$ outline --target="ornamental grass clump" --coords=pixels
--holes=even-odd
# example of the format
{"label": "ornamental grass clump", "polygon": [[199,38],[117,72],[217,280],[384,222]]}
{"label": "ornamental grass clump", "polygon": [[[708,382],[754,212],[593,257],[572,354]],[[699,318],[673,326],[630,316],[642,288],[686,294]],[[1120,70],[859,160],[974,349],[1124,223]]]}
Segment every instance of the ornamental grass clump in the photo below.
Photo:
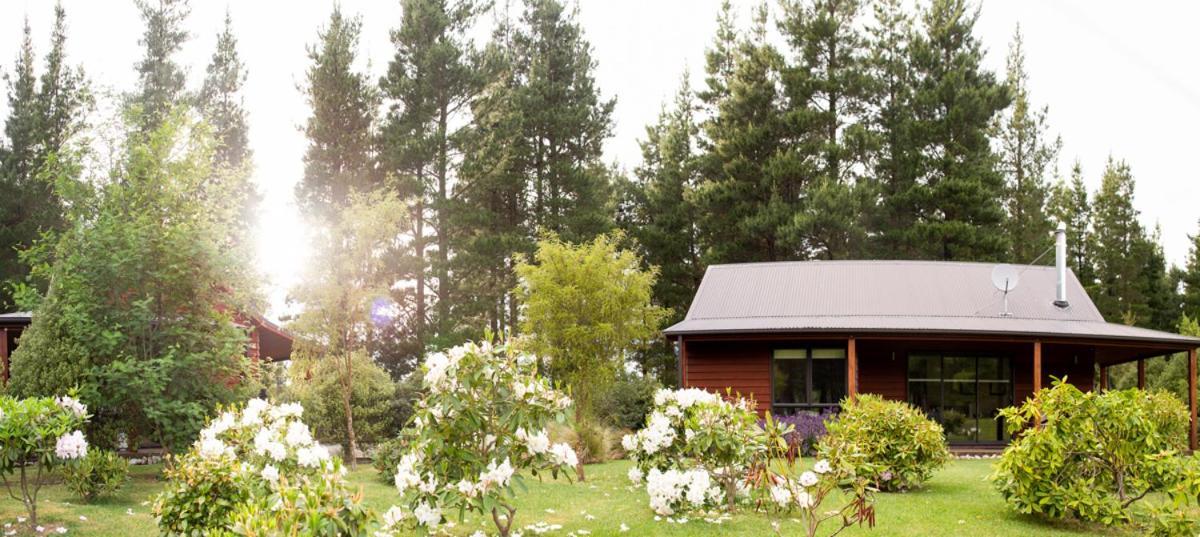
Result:
{"label": "ornamental grass clump", "polygon": [[1003,409],[1001,414],[1014,438],[1001,456],[991,480],[1013,510],[1055,519],[1072,518],[1108,526],[1133,522],[1166,534],[1197,534],[1195,502],[1200,496],[1200,459],[1180,455],[1185,448],[1188,414],[1184,404],[1167,392],[1147,392],[1136,389],[1087,393],[1060,379],[1053,384],[1019,406]]}
{"label": "ornamental grass clump", "polygon": [[62,466],[62,474],[65,486],[84,502],[89,503],[103,495],[117,493],[129,480],[129,462],[115,452],[97,449],[92,449],[83,457],[72,463]]}
{"label": "ornamental grass clump", "polygon": [[55,469],[87,455],[88,443],[81,429],[89,418],[86,406],[72,396],[17,399],[5,396],[0,399],[0,475],[11,497],[21,502],[27,512],[30,528],[38,527],[38,493]]}
{"label": "ornamental grass clump", "polygon": [[304,408],[298,403],[275,405],[261,399],[251,399],[244,408],[224,411],[204,429],[189,451],[169,465],[165,472],[168,482],[166,489],[155,500],[153,508],[161,533],[175,535],[273,535],[354,536],[367,535],[367,526],[373,519],[371,512],[362,504],[361,493],[352,490],[344,478],[345,471],[339,459],[331,457],[326,449],[315,441],[308,426],[300,420]]}
{"label": "ornamental grass clump", "polygon": [[751,469],[767,449],[765,437],[758,424],[753,402],[745,399],[727,400],[719,395],[701,389],[692,388],[677,390],[660,390],[656,393],[653,410],[647,418],[645,428],[622,439],[622,446],[635,464],[628,476],[636,485],[645,480],[651,508],[660,515],[672,515],[678,512],[719,507],[734,509],[739,498],[748,497]]}
{"label": "ornamental grass clump", "polygon": [[411,425],[402,433],[405,448],[394,469],[394,482],[403,500],[383,515],[383,527],[377,535],[389,535],[407,526],[425,533],[435,533],[452,513],[476,513],[490,518],[500,536],[510,535],[517,511],[514,500],[518,489],[524,490],[524,474],[568,477],[579,462],[575,451],[566,443],[552,443],[546,428],[551,421],[563,423],[572,401],[537,374],[538,358],[519,351],[508,342],[496,344],[486,341],[464,345],[427,356],[422,366],[425,396],[417,403]]}
{"label": "ornamental grass clump", "polygon": [[919,487],[950,460],[950,455],[941,425],[930,419],[920,410],[905,402],[888,400],[874,394],[861,394],[843,401],[841,411],[826,423],[827,434],[818,442],[818,454],[834,465],[854,467],[856,476],[867,478],[875,488],[884,491],[902,491]]}

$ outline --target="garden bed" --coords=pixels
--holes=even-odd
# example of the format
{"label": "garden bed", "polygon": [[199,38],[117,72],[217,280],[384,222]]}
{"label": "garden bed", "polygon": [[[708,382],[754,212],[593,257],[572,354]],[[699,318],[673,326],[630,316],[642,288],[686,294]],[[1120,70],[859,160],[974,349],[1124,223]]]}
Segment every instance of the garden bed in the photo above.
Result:
{"label": "garden bed", "polygon": [[[530,492],[519,497],[517,527],[541,522],[562,525],[561,529],[543,534],[550,536],[588,530],[591,536],[617,535],[770,535],[772,521],[779,521],[785,535],[797,534],[800,526],[785,515],[739,514],[716,525],[696,518],[683,524],[655,521],[643,489],[630,487],[626,477],[629,462],[620,461],[587,467],[588,482],[574,484],[530,481]],[[918,492],[878,495],[876,529],[852,528],[843,535],[907,536],[966,535],[1126,535],[1089,526],[1046,523],[1010,512],[986,480],[993,460],[954,460]],[[157,466],[134,467],[132,481],[120,495],[92,505],[80,505],[59,485],[48,486],[43,492],[42,515],[45,525],[67,525],[70,535],[90,537],[122,537],[158,534],[148,500],[161,489]],[[394,488],[380,479],[368,464],[351,473],[351,480],[363,486],[367,503],[381,512],[398,499]],[[16,525],[16,517],[22,513],[19,503],[7,498],[0,502],[0,521]],[[478,519],[468,519],[450,530],[453,534],[467,535],[483,527]],[[621,523],[630,529],[622,534]]]}

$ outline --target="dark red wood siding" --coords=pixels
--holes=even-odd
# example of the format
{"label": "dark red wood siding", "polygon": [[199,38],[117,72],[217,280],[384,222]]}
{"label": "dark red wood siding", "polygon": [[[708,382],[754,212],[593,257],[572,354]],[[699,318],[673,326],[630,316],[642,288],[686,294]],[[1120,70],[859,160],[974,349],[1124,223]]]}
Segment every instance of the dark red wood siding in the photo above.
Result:
{"label": "dark red wood siding", "polygon": [[770,375],[770,362],[771,346],[768,342],[754,341],[732,341],[706,342],[686,341],[685,386],[696,387],[724,394],[727,389],[743,397],[755,400],[760,411],[769,410],[771,398]]}

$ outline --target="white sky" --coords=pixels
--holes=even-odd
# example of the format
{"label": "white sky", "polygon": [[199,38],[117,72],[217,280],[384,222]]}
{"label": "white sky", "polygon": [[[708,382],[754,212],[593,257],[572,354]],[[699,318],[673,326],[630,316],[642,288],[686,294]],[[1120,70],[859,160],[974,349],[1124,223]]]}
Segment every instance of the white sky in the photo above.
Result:
{"label": "white sky", "polygon": [[[1160,224],[1169,261],[1182,265],[1200,214],[1200,173],[1194,163],[1200,123],[1200,73],[1194,56],[1200,45],[1194,22],[1200,19],[1200,3],[1155,1],[993,0],[984,4],[976,32],[988,50],[987,65],[1000,72],[1015,24],[1020,23],[1026,38],[1027,62],[1034,102],[1049,105],[1051,128],[1065,140],[1059,168],[1065,175],[1076,158],[1082,162],[1089,187],[1095,189],[1108,155],[1129,160],[1138,183],[1135,203],[1146,226]],[[259,269],[265,274],[276,315],[286,289],[294,283],[307,250],[303,224],[292,200],[293,187],[301,175],[305,140],[299,129],[309,113],[298,87],[308,63],[305,46],[315,41],[318,27],[326,23],[332,0],[282,2],[250,1],[230,2],[241,53],[250,71],[245,96],[251,124],[250,141],[255,154],[255,179],[266,195],[257,236]],[[605,96],[617,96],[614,136],[605,144],[606,159],[631,170],[640,159],[637,140],[676,90],[685,65],[690,71],[694,89],[703,85],[703,52],[712,39],[720,0],[581,0],[580,18],[598,63],[597,78]],[[95,85],[123,91],[135,87],[133,65],[140,57],[141,22],[132,1],[64,0],[70,26],[68,52],[71,63],[82,63]],[[361,54],[374,77],[382,74],[392,54],[387,31],[399,22],[399,1],[341,0],[344,12],[363,14]],[[29,15],[40,57],[45,52],[53,6],[49,0],[4,0],[0,2],[0,66],[9,71],[18,47],[23,16]],[[198,87],[216,40],[227,2],[194,0],[188,26],[194,36],[177,60],[189,67],[190,88]],[[744,23],[754,2],[739,2]]]}

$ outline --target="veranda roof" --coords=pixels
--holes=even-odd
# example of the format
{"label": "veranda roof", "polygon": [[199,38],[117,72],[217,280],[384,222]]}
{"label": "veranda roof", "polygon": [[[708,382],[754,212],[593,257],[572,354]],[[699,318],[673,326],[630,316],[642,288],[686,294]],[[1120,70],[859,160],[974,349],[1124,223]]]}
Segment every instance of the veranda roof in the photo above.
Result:
{"label": "veranda roof", "polygon": [[899,333],[1022,336],[1139,342],[1188,348],[1200,346],[1200,338],[1106,322],[1073,273],[1068,270],[1067,287],[1068,308],[1054,305],[1056,277],[1054,266],[1019,265],[1020,283],[1008,296],[1008,316],[1004,316],[1004,295],[991,284],[992,263],[921,261],[811,261],[715,265],[709,266],[685,319],[665,330],[666,335],[761,333]]}

